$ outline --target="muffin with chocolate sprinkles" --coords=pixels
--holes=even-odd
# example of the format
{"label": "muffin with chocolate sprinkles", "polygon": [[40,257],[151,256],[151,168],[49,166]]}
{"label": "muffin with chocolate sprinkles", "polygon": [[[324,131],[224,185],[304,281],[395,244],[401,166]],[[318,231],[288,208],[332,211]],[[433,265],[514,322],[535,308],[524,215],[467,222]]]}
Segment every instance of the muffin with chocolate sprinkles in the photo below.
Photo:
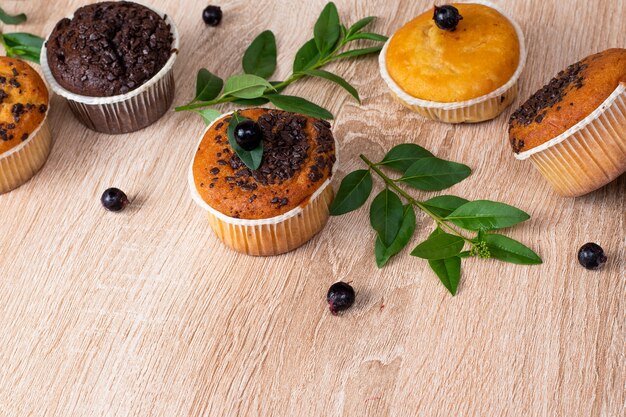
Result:
{"label": "muffin with chocolate sprinkles", "polygon": [[133,132],[148,126],[162,116],[172,103],[174,92],[174,81],[171,69],[178,50],[178,39],[176,29],[168,16],[149,7],[127,1],[105,1],[84,6],[77,9],[71,18],[63,18],[55,25],[42,50],[41,61],[45,76],[54,92],[68,99],[70,107],[79,120],[93,130],[113,134]]}
{"label": "muffin with chocolate sprinkles", "polygon": [[530,159],[561,195],[574,197],[586,194],[607,184],[626,171],[626,49],[609,49],[583,59],[560,72],[513,113],[509,122],[509,142],[518,159]]}
{"label": "muffin with chocolate sprinkles", "polygon": [[49,94],[46,86],[37,72],[24,61],[17,59],[5,57],[0,57],[0,195],[21,185],[30,179],[46,162],[52,144],[47,122],[47,117],[49,102]]}
{"label": "muffin with chocolate sprinkles", "polygon": [[252,170],[245,165],[229,145],[227,131],[232,118],[229,114],[215,121],[207,130],[199,145],[190,170],[190,185],[193,197],[208,212],[211,227],[227,245],[238,251],[254,255],[275,255],[295,249],[313,237],[325,224],[328,218],[328,209],[333,197],[333,190],[329,184],[335,165],[335,142],[328,122],[285,111],[256,108],[239,111],[240,115],[258,123],[261,131],[264,151],[262,162],[258,169]]}

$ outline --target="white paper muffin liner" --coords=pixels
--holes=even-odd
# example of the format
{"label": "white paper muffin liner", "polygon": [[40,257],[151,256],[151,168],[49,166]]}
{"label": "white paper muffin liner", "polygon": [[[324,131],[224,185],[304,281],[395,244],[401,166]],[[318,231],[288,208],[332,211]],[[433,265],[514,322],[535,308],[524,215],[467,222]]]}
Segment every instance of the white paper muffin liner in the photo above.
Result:
{"label": "white paper muffin liner", "polygon": [[516,155],[516,158],[522,160],[529,159],[551,184],[559,194],[568,197],[581,196],[604,186],[626,172],[626,84],[622,83],[616,89],[595,111],[562,134],[537,147]]}
{"label": "white paper muffin liner", "polygon": [[517,69],[507,83],[490,93],[467,101],[446,103],[419,99],[405,92],[393,79],[387,70],[386,56],[387,50],[392,38],[387,41],[379,55],[379,66],[381,75],[395,98],[403,105],[429,119],[449,123],[477,123],[495,118],[514,101],[517,96],[518,88],[518,81],[525,66],[526,60],[526,50],[524,34],[517,22],[500,7],[490,2],[481,0],[473,0],[464,3],[481,4],[494,9],[508,19],[516,31],[520,48],[520,58]]}
{"label": "white paper muffin liner", "polygon": [[151,6],[135,1],[135,3],[145,6],[164,18],[170,29],[173,36],[172,53],[165,65],[154,77],[140,87],[125,94],[108,97],[90,97],[73,93],[61,86],[54,77],[49,66],[46,47],[50,34],[45,41],[41,51],[40,60],[44,76],[52,91],[67,100],[69,106],[73,113],[84,125],[93,130],[104,133],[113,134],[120,134],[133,132],[144,128],[152,124],[162,117],[170,107],[174,99],[175,87],[173,68],[178,54],[180,43],[178,31],[174,22],[169,16]]}
{"label": "white paper muffin liner", "polygon": [[24,142],[0,155],[0,194],[3,194],[16,188],[24,184],[36,174],[43,166],[47,160],[52,146],[52,140],[46,114],[45,118],[37,129]]}
{"label": "white paper muffin liner", "polygon": [[[329,217],[329,208],[334,196],[334,191],[331,185],[331,180],[338,166],[338,157],[334,164],[331,176],[313,193],[306,203],[281,215],[265,219],[241,219],[228,216],[210,206],[201,196],[197,190],[193,173],[194,155],[188,173],[188,182],[192,199],[208,213],[209,223],[216,235],[229,247],[239,252],[255,256],[270,256],[285,253],[300,247],[318,233],[325,225]],[[218,122],[234,112],[230,112],[221,116],[208,126],[195,149],[199,147],[207,132]],[[335,153],[337,157],[337,144],[335,140]]]}

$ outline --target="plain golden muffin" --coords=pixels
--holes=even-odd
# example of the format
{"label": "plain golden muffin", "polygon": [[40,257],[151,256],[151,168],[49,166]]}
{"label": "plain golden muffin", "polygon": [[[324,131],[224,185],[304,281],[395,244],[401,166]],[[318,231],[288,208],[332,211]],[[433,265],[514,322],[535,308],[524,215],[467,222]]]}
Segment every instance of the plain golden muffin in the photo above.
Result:
{"label": "plain golden muffin", "polygon": [[452,5],[458,9],[463,18],[458,24],[456,30],[451,32],[438,28],[433,20],[433,9],[419,16],[400,29],[391,39],[386,54],[387,71],[398,86],[405,92],[418,99],[444,103],[466,101],[486,95],[506,84],[512,77],[516,71],[520,61],[520,44],[515,28],[507,18],[492,8],[478,4],[460,4],[456,3]]}
{"label": "plain golden muffin", "polygon": [[230,217],[241,219],[266,219],[278,216],[298,207],[304,206],[315,192],[331,175],[335,157],[334,139],[328,122],[284,111],[257,108],[238,111],[240,115],[257,122],[263,134],[264,153],[261,165],[256,171],[249,170],[233,151],[228,142],[227,131],[231,117],[225,116],[215,122],[202,139],[192,165],[194,184],[201,198],[212,208]]}
{"label": "plain golden muffin", "polygon": [[626,49],[610,49],[590,56],[562,71],[546,85],[538,91],[516,111],[511,116],[509,126],[509,139],[514,152],[519,153],[532,149],[560,135],[595,111],[616,89],[621,82],[626,84]]}
{"label": "plain golden muffin", "polygon": [[0,155],[19,145],[29,138],[31,134],[41,125],[45,118],[49,102],[49,93],[42,79],[37,72],[24,62],[20,60],[6,57],[0,57]]}

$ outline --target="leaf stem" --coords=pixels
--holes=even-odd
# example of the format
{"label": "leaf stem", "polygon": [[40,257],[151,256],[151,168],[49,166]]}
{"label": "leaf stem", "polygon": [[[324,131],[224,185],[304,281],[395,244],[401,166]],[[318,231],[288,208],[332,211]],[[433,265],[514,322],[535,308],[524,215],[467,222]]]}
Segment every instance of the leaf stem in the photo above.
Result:
{"label": "leaf stem", "polygon": [[361,154],[359,156],[368,166],[372,170],[383,180],[388,188],[391,188],[407,200],[411,204],[417,207],[425,213],[435,221],[437,225],[445,229],[454,235],[462,238],[467,243],[473,246],[474,242],[460,233],[448,224],[447,224],[445,220],[428,209],[422,202],[417,200],[396,184],[394,180],[390,178],[379,169],[378,165],[369,160],[365,155]]}

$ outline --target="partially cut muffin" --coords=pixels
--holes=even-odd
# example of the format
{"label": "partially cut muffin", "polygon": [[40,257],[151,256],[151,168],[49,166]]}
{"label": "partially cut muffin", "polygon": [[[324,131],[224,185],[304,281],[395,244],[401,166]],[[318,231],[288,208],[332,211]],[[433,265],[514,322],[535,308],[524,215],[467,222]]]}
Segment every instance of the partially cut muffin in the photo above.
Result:
{"label": "partially cut muffin", "polygon": [[227,245],[238,251],[254,255],[274,255],[292,250],[306,242],[322,228],[328,219],[328,209],[333,196],[333,188],[329,186],[336,160],[335,153],[335,142],[328,122],[284,111],[257,108],[239,111],[239,115],[258,123],[263,136],[262,140],[264,149],[262,162],[258,169],[252,170],[245,165],[229,145],[227,131],[233,116],[227,115],[215,121],[207,130],[199,145],[190,170],[190,187],[195,200],[208,211],[212,228]]}

